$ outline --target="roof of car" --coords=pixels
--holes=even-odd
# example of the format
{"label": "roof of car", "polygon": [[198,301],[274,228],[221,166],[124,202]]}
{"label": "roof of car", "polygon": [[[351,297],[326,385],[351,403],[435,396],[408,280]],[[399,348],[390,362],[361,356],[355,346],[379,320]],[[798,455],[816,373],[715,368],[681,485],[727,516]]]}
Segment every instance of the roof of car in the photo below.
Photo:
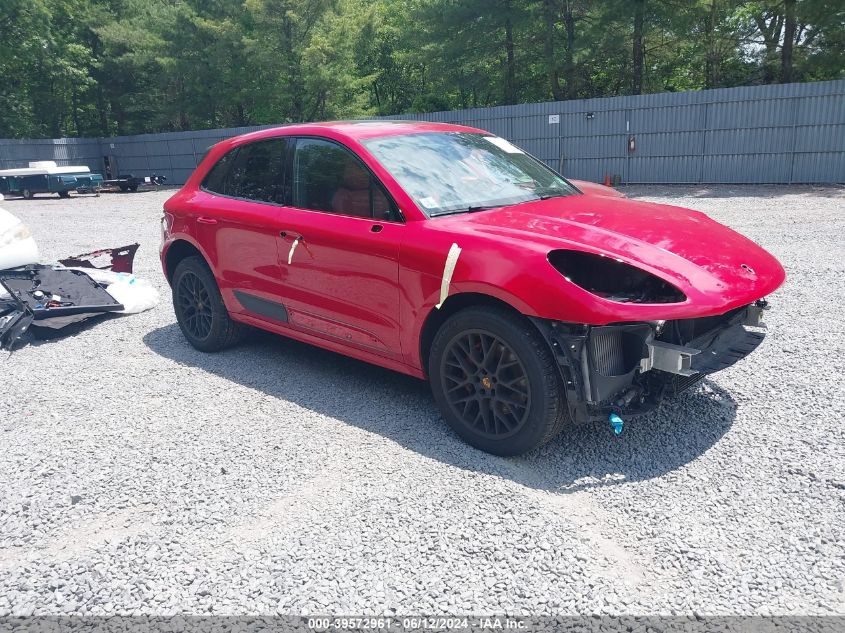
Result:
{"label": "roof of car", "polygon": [[284,130],[284,134],[317,134],[330,130],[357,140],[383,136],[431,132],[470,132],[481,133],[485,132],[476,128],[451,124],[409,120],[357,120],[322,122],[294,124],[271,128],[252,133],[251,137],[264,137],[275,136],[274,132]]}

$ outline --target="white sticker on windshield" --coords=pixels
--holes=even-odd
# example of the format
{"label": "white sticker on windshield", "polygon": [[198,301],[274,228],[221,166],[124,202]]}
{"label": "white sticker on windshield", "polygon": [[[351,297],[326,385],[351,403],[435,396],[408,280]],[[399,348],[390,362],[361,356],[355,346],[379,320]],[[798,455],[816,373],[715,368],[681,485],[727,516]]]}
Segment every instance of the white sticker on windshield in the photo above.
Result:
{"label": "white sticker on windshield", "polygon": [[432,197],[425,197],[420,199],[420,203],[427,208],[433,208],[437,206],[436,200]]}
{"label": "white sticker on windshield", "polygon": [[483,138],[493,144],[502,149],[508,153],[520,154],[524,153],[523,151],[506,140],[499,137],[492,136]]}

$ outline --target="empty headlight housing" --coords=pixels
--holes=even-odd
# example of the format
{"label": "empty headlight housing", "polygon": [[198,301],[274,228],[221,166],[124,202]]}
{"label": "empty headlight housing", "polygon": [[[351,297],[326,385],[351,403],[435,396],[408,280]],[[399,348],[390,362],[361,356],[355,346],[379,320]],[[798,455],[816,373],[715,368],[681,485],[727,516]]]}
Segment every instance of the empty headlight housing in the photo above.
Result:
{"label": "empty headlight housing", "polygon": [[556,250],[549,253],[548,259],[552,266],[568,280],[591,293],[607,300],[624,303],[679,303],[686,300],[686,296],[671,284],[643,270],[609,257],[579,251],[563,250]]}

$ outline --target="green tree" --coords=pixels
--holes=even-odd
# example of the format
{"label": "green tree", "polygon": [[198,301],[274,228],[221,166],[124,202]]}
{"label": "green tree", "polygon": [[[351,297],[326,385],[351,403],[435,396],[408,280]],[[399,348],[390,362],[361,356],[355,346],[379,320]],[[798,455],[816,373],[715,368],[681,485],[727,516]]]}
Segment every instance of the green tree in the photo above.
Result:
{"label": "green tree", "polygon": [[530,102],[766,83],[831,79],[845,76],[845,5],[824,0],[3,0],[0,9],[0,136],[106,135],[235,126]]}

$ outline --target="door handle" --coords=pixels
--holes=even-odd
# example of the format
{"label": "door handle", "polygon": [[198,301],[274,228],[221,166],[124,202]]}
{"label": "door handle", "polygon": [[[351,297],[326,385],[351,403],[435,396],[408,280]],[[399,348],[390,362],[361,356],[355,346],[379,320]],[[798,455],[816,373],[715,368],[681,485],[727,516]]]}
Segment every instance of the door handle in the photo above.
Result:
{"label": "door handle", "polygon": [[383,225],[379,224],[375,224],[370,228],[371,232],[377,233],[382,231],[383,229]]}
{"label": "door handle", "polygon": [[211,225],[215,225],[218,223],[217,219],[205,216],[201,216],[197,218],[197,222],[201,224]]}

